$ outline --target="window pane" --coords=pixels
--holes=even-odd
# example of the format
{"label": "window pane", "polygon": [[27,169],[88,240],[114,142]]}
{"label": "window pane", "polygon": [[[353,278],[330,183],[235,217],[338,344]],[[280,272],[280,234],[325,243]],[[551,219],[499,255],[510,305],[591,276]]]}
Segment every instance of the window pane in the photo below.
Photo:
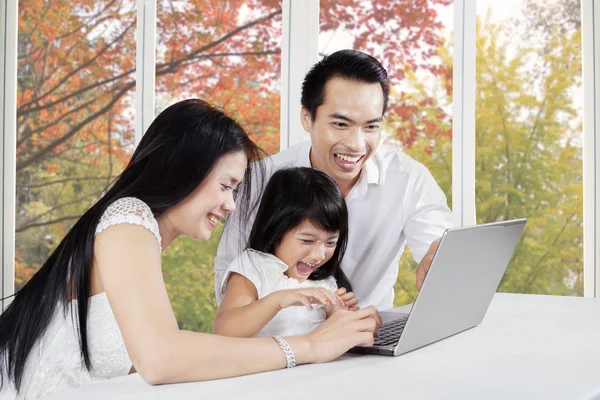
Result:
{"label": "window pane", "polygon": [[[453,4],[452,0],[405,1],[401,0],[359,0],[347,1],[342,4],[333,0],[321,0],[319,50],[321,55],[347,48],[363,51],[377,58],[387,70],[392,84],[389,103],[384,124],[383,144],[393,146],[411,156],[428,168],[448,198],[448,205],[451,206],[452,144],[452,58]],[[415,276],[416,265],[407,247],[399,263],[399,274],[395,290],[395,306],[413,302],[416,295]]]}
{"label": "window pane", "polygon": [[[224,108],[227,113],[237,119],[259,145],[271,155],[279,150],[280,96],[280,82],[281,2],[272,0],[223,0],[219,1],[197,0],[160,0],[157,4],[157,28],[156,103],[158,112],[174,102],[191,97],[198,97]],[[222,227],[214,231],[210,242],[198,242],[181,236],[163,254],[163,271],[169,295],[180,327],[197,331],[211,332],[216,306],[213,288],[213,262]]]}
{"label": "window pane", "polygon": [[133,93],[135,86],[135,33],[136,23],[135,0],[110,1],[97,0],[90,5],[77,2],[19,0],[18,49],[17,135],[16,196],[16,263],[15,284],[17,291],[34,274],[78,218],[97,198],[102,189],[123,169],[134,148],[133,121]]}
{"label": "window pane", "polygon": [[571,295],[583,295],[582,149],[582,63],[580,0],[549,0],[545,2],[530,0],[505,0],[501,7],[491,0],[478,0],[476,95],[476,177],[477,221],[483,223],[523,217],[528,217],[527,227],[498,290],[508,292]]}

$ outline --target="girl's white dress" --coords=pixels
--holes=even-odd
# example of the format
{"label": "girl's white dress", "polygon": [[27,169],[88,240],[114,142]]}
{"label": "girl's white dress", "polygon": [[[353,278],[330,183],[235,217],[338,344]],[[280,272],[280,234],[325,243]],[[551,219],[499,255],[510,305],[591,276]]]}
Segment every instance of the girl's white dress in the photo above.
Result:
{"label": "girl's white dress", "polygon": [[[77,300],[71,301],[66,312],[59,306],[48,328],[39,341],[34,347],[27,360],[20,392],[16,399],[34,399],[71,388],[126,375],[133,367],[105,292],[88,298],[89,305],[87,327],[89,349],[93,370],[90,375],[82,362],[77,331]],[[161,240],[157,222],[148,205],[136,198],[123,198],[116,201],[107,208],[96,229],[96,235],[111,226],[121,224],[132,224],[142,226],[154,234],[160,246]],[[5,388],[0,393],[0,399],[9,398],[7,382],[5,378]]]}
{"label": "girl's white dress", "polygon": [[[231,273],[237,273],[245,277],[253,283],[256,288],[259,299],[279,290],[314,287],[327,289],[333,292],[337,290],[337,284],[333,277],[318,281],[307,280],[303,282],[299,282],[295,279],[287,277],[284,273],[288,268],[286,264],[274,255],[247,249],[232,262],[226,272],[220,286],[221,295],[225,295],[227,281]],[[326,319],[326,313],[323,307],[315,304],[312,311],[303,306],[292,306],[278,312],[274,318],[255,335],[255,337],[269,337],[274,335],[289,336],[305,334],[313,330]]]}

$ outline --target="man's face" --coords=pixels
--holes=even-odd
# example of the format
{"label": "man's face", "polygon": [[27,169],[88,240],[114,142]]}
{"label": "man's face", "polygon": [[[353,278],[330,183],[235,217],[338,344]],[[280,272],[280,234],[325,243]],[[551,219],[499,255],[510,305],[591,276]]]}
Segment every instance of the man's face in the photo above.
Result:
{"label": "man's face", "polygon": [[301,119],[304,129],[310,133],[312,145],[310,157],[312,167],[327,173],[336,181],[345,196],[347,195],[359,178],[361,170],[365,163],[377,148],[381,140],[381,131],[383,107],[383,91],[379,83],[369,83],[352,81],[341,78],[333,78],[326,84],[323,104],[317,108],[314,122],[308,110],[302,109]]}

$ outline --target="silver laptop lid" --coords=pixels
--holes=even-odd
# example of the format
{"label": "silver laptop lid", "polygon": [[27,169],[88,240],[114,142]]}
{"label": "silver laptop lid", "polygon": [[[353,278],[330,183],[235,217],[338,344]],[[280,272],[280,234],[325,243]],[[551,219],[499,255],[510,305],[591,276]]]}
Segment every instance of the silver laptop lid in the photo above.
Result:
{"label": "silver laptop lid", "polygon": [[481,322],[499,285],[526,223],[526,219],[513,220],[467,227],[447,229],[443,236],[428,273],[415,302],[401,337],[394,351],[395,356],[410,351],[476,326]]}

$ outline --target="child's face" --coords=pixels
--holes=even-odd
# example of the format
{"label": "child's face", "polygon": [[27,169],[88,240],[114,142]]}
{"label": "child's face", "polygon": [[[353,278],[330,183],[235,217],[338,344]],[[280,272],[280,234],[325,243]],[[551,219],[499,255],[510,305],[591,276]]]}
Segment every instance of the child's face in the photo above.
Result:
{"label": "child's face", "polygon": [[328,232],[315,227],[310,221],[306,220],[294,229],[289,232],[284,236],[279,245],[275,250],[275,256],[287,264],[289,268],[285,273],[288,277],[296,279],[300,282],[305,281],[312,272],[323,265],[333,256],[339,235],[338,232]]}

